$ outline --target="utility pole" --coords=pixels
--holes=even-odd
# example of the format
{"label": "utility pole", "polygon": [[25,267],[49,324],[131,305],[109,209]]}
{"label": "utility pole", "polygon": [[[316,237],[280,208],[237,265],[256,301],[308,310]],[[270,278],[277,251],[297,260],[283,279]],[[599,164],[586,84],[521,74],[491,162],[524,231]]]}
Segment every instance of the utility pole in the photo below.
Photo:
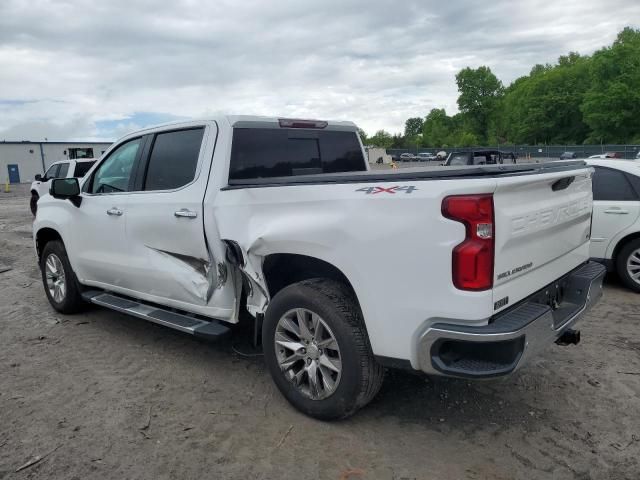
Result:
{"label": "utility pole", "polygon": [[43,145],[41,141],[39,144],[42,166],[43,171],[42,169],[43,175],[46,170],[45,165],[45,161],[44,156]]}

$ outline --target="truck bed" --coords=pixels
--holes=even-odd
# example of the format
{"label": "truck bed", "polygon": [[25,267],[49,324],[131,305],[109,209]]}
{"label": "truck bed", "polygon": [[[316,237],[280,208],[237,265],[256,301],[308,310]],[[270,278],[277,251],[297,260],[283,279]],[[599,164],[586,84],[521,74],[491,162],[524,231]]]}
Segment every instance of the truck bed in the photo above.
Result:
{"label": "truck bed", "polygon": [[583,160],[567,161],[505,165],[459,166],[438,166],[406,168],[385,171],[375,170],[326,174],[316,174],[281,177],[229,180],[228,184],[223,190],[277,186],[315,184],[378,183],[379,182],[416,180],[421,181],[475,177],[497,177],[529,175],[573,170],[583,168],[587,165]]}

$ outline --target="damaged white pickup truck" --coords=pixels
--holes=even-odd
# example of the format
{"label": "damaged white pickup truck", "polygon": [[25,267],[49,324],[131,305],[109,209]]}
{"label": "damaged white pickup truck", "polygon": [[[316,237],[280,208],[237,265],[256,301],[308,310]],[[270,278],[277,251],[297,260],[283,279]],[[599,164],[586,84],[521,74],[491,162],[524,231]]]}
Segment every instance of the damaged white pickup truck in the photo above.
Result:
{"label": "damaged white pickup truck", "polygon": [[580,334],[571,327],[601,296],[604,267],[588,261],[592,203],[591,169],[581,162],[518,165],[474,166],[369,171],[354,123],[235,116],[172,124],[134,132],[115,143],[83,179],[54,179],[49,194],[40,199],[33,231],[46,294],[54,309],[71,314],[87,301],[199,336],[212,338],[224,335],[246,309],[259,325],[266,364],[278,388],[295,407],[314,417],[328,419],[346,417],[369,402],[380,388],[385,367],[405,367],[430,374],[472,378],[498,377],[513,372],[535,353],[553,343],[577,343]]}

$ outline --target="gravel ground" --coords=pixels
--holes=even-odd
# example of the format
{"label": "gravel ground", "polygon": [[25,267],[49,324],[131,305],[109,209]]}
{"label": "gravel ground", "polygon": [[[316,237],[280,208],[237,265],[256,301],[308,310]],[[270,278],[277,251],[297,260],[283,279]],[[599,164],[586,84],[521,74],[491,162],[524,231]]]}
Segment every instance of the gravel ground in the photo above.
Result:
{"label": "gravel ground", "polygon": [[0,193],[0,264],[12,268],[0,274],[0,478],[92,478],[371,479],[638,479],[640,475],[640,297],[623,289],[613,277],[607,282],[604,300],[583,320],[581,345],[549,348],[543,357],[507,379],[473,383],[389,371],[379,397],[354,417],[343,422],[321,423],[295,412],[275,390],[259,356],[240,355],[253,352],[241,330],[223,342],[209,344],[171,330],[103,309],[89,308],[82,314],[62,317],[49,306],[43,291],[31,243],[31,222],[26,189],[13,187],[12,194]]}

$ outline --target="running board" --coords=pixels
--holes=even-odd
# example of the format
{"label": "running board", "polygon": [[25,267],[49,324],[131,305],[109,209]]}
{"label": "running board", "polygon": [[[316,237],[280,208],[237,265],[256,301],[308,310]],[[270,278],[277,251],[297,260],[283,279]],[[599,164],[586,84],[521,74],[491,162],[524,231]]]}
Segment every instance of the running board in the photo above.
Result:
{"label": "running board", "polygon": [[172,328],[199,337],[209,339],[218,339],[230,332],[230,329],[218,321],[214,320],[210,321],[206,321],[199,318],[177,313],[154,306],[146,305],[135,300],[117,296],[103,291],[93,290],[82,292],[82,297],[87,301],[104,307],[158,324]]}

